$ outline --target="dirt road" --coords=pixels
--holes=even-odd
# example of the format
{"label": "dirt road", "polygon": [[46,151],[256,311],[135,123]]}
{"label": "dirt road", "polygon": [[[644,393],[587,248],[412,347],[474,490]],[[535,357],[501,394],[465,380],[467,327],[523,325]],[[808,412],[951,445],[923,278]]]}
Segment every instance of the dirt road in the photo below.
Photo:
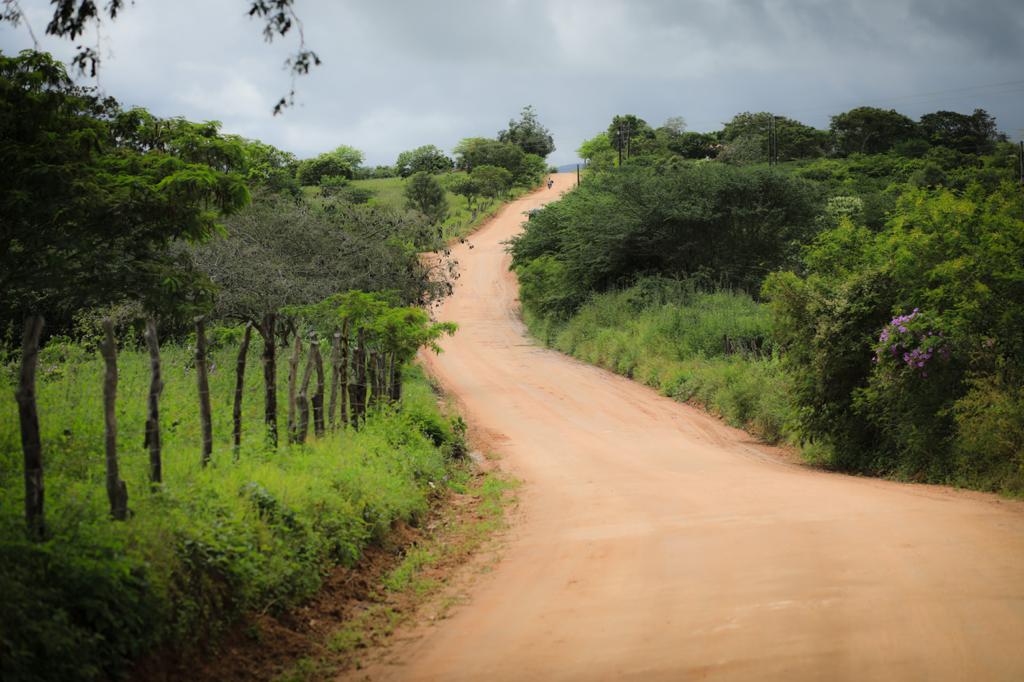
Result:
{"label": "dirt road", "polygon": [[1024,680],[1024,507],[991,496],[821,473],[783,461],[739,431],[629,381],[534,345],[518,319],[515,282],[502,243],[519,230],[524,211],[556,198],[574,182],[574,175],[557,175],[554,188],[522,198],[456,250],[462,276],[438,318],[457,321],[462,328],[429,365],[514,474],[523,480],[522,517],[512,530],[502,562],[473,588],[471,602],[440,623],[400,642],[384,662],[363,673],[374,679],[425,680]]}

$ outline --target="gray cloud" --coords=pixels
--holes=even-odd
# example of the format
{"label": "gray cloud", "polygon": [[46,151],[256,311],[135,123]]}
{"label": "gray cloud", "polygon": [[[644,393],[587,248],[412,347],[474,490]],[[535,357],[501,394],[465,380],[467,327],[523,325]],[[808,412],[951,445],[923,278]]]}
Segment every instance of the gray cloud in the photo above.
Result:
{"label": "gray cloud", "polygon": [[[255,22],[245,18],[243,0],[139,0],[103,30],[102,88],[125,103],[144,106],[159,114],[222,120],[226,131],[257,137],[306,157],[346,142],[365,150],[370,163],[391,163],[399,151],[430,142],[449,149],[463,136],[495,134],[525,104],[533,104],[556,138],[555,163],[573,161],[578,143],[605,127],[614,113],[633,112],[656,124],[673,115],[683,115],[694,130],[712,130],[742,110],[773,110],[825,128],[830,115],[864,103],[892,107],[913,116],[939,109],[988,109],[1013,138],[1024,134],[1024,40],[1024,5],[1017,0],[861,0],[852,3],[817,0],[464,0],[348,2],[297,0],[308,44],[323,56],[325,64],[298,82],[298,106],[275,118],[270,114],[273,104],[289,87],[282,63],[295,42],[288,38],[266,45]],[[9,52],[29,46],[27,31],[6,26],[0,29],[0,49]],[[45,25],[49,2],[22,0],[38,34]],[[72,46],[45,38],[42,47],[67,57]]]}

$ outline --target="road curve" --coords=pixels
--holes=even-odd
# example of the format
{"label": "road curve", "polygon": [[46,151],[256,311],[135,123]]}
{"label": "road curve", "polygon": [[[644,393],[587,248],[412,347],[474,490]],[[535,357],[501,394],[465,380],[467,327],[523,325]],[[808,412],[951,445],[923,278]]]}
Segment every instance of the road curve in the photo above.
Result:
{"label": "road curve", "polygon": [[402,639],[384,660],[357,674],[372,679],[419,680],[1024,680],[1024,505],[980,494],[822,473],[787,462],[739,431],[635,383],[540,347],[530,340],[518,316],[517,290],[503,242],[518,232],[525,211],[557,198],[575,182],[574,174],[558,174],[553,187],[517,200],[455,252],[462,276],[437,317],[458,322],[461,329],[428,364],[508,470],[524,481],[520,514],[497,568],[473,587],[471,601],[446,620]]}

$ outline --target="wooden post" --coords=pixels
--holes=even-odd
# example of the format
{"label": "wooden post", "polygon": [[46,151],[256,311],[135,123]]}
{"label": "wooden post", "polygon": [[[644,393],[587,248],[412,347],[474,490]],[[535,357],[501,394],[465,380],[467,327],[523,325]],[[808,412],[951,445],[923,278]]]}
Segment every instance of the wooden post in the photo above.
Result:
{"label": "wooden post", "polygon": [[340,415],[339,424],[343,425],[347,425],[349,421],[350,408],[348,399],[349,395],[349,373],[348,375],[350,345],[349,344],[349,322],[346,318],[343,323],[341,337],[341,354],[340,363],[338,367],[340,390]]}
{"label": "wooden post", "polygon": [[235,459],[239,457],[242,434],[242,406],[244,394],[244,381],[248,350],[251,338],[252,325],[248,321],[245,326],[244,334],[237,358],[236,365],[236,378],[233,408],[233,447]]}
{"label": "wooden post", "polygon": [[24,464],[25,512],[28,535],[34,540],[41,540],[45,535],[44,502],[44,485],[42,451],[35,390],[35,380],[40,338],[44,323],[42,316],[33,315],[26,318],[22,338],[22,354],[18,387],[16,395],[19,411],[19,420]]}
{"label": "wooden post", "polygon": [[163,387],[156,320],[149,318],[146,322],[144,338],[149,352],[151,369],[151,379],[148,397],[147,415],[145,431],[145,446],[149,451],[150,464],[149,471],[149,478],[152,488],[158,489],[162,481],[161,438],[159,419],[159,400]]}
{"label": "wooden post", "polygon": [[314,368],[317,380],[316,389],[311,399],[313,415],[314,432],[317,437],[321,437],[325,434],[324,411],[325,377],[322,357],[319,346],[319,342],[314,339],[311,348],[311,360],[314,364]]}
{"label": "wooden post", "polygon": [[336,424],[337,403],[341,352],[341,336],[340,332],[335,332],[332,336],[331,358],[330,359],[331,365],[330,394],[327,411],[329,428],[334,431]]}
{"label": "wooden post", "polygon": [[294,442],[301,443],[305,442],[308,432],[310,410],[309,387],[311,377],[314,364],[314,348],[316,344],[315,338],[310,344],[311,348],[305,369],[303,373],[301,384],[297,399],[298,417],[298,422],[294,439]]}
{"label": "wooden post", "polygon": [[127,517],[127,490],[125,482],[120,479],[117,452],[116,396],[118,379],[116,343],[114,339],[113,322],[108,318],[103,320],[104,340],[101,345],[101,351],[105,364],[105,376],[103,389],[104,407],[106,466],[106,486],[113,519],[124,521]]}
{"label": "wooden post", "polygon": [[262,359],[264,378],[264,417],[267,436],[272,447],[277,448],[278,444],[276,385],[276,313],[267,313],[263,318],[260,329],[264,344],[263,348]]}
{"label": "wooden post", "polygon": [[296,332],[292,353],[289,359],[288,394],[288,421],[287,425],[289,436],[289,442],[295,442],[297,433],[298,426],[296,408],[296,401],[298,374],[298,370],[302,349],[302,344],[301,335]]}
{"label": "wooden post", "polygon": [[356,347],[353,353],[353,366],[354,378],[349,390],[350,400],[350,416],[352,425],[357,428],[366,413],[366,367],[365,332],[362,328],[357,331]]}
{"label": "wooden post", "polygon": [[200,414],[202,433],[201,465],[204,467],[208,465],[212,454],[212,420],[208,376],[207,343],[205,333],[205,320],[198,316],[195,320],[196,332],[196,363],[197,384],[200,407]]}

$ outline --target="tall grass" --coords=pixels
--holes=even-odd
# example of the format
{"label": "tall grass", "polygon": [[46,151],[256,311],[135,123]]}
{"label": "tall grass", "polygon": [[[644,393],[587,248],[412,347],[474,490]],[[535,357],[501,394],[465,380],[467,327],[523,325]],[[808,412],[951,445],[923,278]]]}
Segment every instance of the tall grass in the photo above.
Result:
{"label": "tall grass", "polygon": [[786,375],[770,344],[770,319],[767,309],[746,295],[729,291],[703,292],[690,282],[647,277],[630,288],[595,295],[568,320],[541,318],[527,308],[523,316],[532,332],[548,345],[580,359],[637,380],[677,400],[696,402],[734,426],[745,427],[771,443],[793,436],[793,407],[790,401]]}
{"label": "tall grass", "polygon": [[372,414],[361,431],[343,430],[303,445],[270,450],[264,445],[258,343],[250,350],[244,445],[236,461],[230,444],[234,346],[214,350],[211,377],[215,441],[212,467],[200,467],[200,430],[191,350],[177,345],[163,348],[165,388],[161,404],[164,441],[164,483],[161,491],[150,490],[146,476],[148,456],[142,445],[149,360],[140,350],[121,353],[118,410],[122,475],[128,484],[131,518],[122,523],[110,521],[103,482],[102,360],[82,345],[57,341],[42,353],[38,394],[46,473],[47,541],[35,544],[25,539],[17,409],[13,399],[14,366],[8,363],[0,372],[0,595],[0,678],[69,680],[119,676],[133,660],[158,646],[179,651],[214,646],[218,634],[244,613],[282,610],[312,594],[331,565],[355,563],[368,543],[380,539],[398,519],[415,524],[452,476],[451,454],[462,436],[439,414],[433,393],[419,370],[407,368],[402,408]]}

